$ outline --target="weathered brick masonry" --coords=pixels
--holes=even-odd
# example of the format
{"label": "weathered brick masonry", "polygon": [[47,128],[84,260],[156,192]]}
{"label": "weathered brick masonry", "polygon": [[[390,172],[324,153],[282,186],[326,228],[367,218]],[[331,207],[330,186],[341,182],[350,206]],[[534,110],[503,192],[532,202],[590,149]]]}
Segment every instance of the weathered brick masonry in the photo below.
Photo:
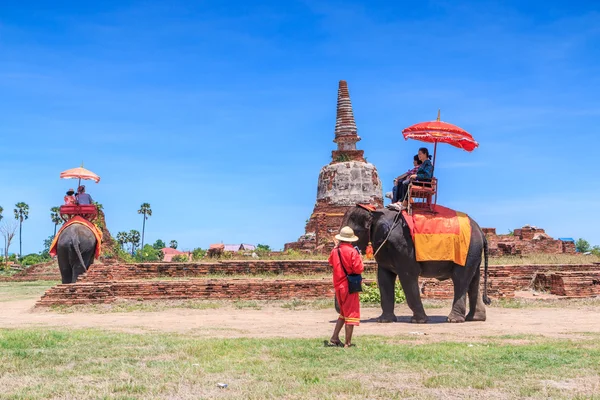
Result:
{"label": "weathered brick masonry", "polygon": [[[190,298],[223,299],[239,298],[248,299],[274,299],[331,297],[331,283],[329,279],[310,279],[311,274],[330,272],[326,261],[299,261],[225,261],[218,263],[165,263],[94,265],[81,281],[73,285],[59,285],[48,291],[38,305],[100,303],[111,302],[117,299],[186,299]],[[535,265],[489,266],[489,295],[493,298],[512,298],[517,290],[526,290],[534,286],[558,295],[576,297],[599,296],[600,284],[600,264],[576,265]],[[433,279],[421,279],[423,298],[449,299],[453,297],[453,286],[450,280],[440,282]],[[308,278],[300,280],[272,279],[197,279],[211,274],[252,275],[262,273],[277,273],[284,279],[286,274],[305,274]],[[365,262],[366,272],[374,272],[377,268],[375,262]],[[189,278],[176,281],[156,281],[161,278]]]}
{"label": "weathered brick masonry", "polygon": [[125,281],[103,282],[84,282],[68,285],[59,285],[47,291],[36,306],[68,305],[110,303],[119,299],[142,300],[197,299],[228,300],[236,299],[273,300],[296,298],[302,299],[331,298],[334,294],[330,279],[310,280],[277,280],[255,279],[191,279],[182,281]]}

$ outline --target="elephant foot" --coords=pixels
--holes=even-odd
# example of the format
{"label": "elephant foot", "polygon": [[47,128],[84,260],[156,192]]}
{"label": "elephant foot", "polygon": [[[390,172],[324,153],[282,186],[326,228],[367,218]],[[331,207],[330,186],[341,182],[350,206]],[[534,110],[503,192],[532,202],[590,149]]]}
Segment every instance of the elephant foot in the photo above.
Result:
{"label": "elephant foot", "polygon": [[426,316],[413,316],[411,319],[411,323],[424,324],[428,322],[428,317]]}
{"label": "elephant foot", "polygon": [[390,323],[397,322],[397,317],[393,314],[383,314],[375,320],[379,323]]}
{"label": "elephant foot", "polygon": [[448,322],[453,323],[464,323],[465,321],[465,317],[463,316],[452,314],[450,314],[447,318]]}
{"label": "elephant foot", "polygon": [[467,321],[478,321],[482,322],[486,320],[486,313],[484,312],[477,312],[473,314],[469,313],[466,318]]}

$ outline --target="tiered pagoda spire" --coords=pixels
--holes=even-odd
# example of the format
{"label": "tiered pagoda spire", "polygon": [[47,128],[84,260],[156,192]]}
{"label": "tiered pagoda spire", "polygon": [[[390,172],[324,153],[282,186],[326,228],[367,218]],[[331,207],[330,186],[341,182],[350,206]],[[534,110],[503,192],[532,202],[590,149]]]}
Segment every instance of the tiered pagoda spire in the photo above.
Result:
{"label": "tiered pagoda spire", "polygon": [[335,131],[335,139],[333,140],[337,145],[337,150],[332,152],[333,162],[340,162],[353,160],[358,161],[364,161],[363,154],[365,153],[356,149],[356,142],[361,140],[357,133],[357,128],[353,113],[347,82],[340,79],[338,90],[337,107]]}

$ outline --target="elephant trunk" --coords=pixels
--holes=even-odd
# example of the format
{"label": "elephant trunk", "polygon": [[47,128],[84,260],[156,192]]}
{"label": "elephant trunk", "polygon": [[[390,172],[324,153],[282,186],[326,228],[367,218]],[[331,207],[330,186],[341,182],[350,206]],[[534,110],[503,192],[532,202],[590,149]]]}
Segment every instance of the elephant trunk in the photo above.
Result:
{"label": "elephant trunk", "polygon": [[491,301],[489,297],[488,296],[488,256],[489,254],[488,243],[487,239],[484,234],[483,246],[484,244],[484,282],[483,295],[482,299],[485,305],[490,305]]}

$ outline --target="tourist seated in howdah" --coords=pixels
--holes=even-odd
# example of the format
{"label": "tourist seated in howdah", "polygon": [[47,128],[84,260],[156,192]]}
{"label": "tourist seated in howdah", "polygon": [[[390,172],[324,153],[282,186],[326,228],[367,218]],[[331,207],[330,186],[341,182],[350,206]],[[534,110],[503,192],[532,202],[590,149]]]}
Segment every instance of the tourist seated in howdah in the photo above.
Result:
{"label": "tourist seated in howdah", "polygon": [[76,204],[76,199],[74,195],[75,193],[73,189],[71,187],[66,193],[66,194],[64,197],[64,205],[72,205]]}
{"label": "tourist seated in howdah", "polygon": [[78,187],[77,195],[73,196],[73,191],[71,188],[64,199],[65,203],[64,205],[60,207],[60,214],[63,220],[67,221],[76,216],[79,216],[90,221],[94,221],[97,217],[98,212],[96,205],[95,206],[90,195],[85,192],[85,186],[82,185]]}
{"label": "tourist seated in howdah", "polygon": [[423,147],[418,150],[417,158],[420,162],[416,172],[408,175],[404,180],[398,181],[397,185],[396,196],[392,199],[392,203],[387,207],[398,210],[403,210],[407,209],[408,205],[409,186],[411,185],[419,186],[431,181],[433,177],[433,166],[431,162],[431,156],[427,148]]}
{"label": "tourist seated in howdah", "polygon": [[[413,168],[409,170],[395,179],[394,180],[393,192],[391,197],[392,203],[397,203],[400,199],[398,195],[399,191],[398,190],[399,186],[403,184],[404,182],[409,183],[409,177],[417,173],[419,166],[423,163],[416,154],[413,159]],[[385,195],[389,198],[391,196]]]}

